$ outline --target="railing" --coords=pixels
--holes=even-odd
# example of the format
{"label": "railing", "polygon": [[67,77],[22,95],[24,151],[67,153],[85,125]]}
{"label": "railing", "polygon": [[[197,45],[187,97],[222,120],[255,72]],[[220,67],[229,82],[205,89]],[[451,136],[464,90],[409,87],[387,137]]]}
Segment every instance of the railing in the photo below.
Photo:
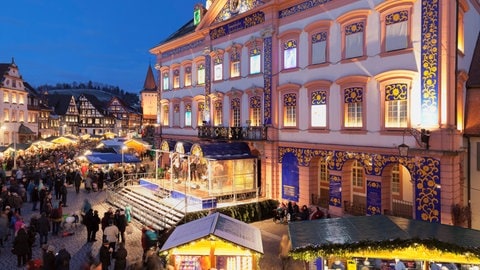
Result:
{"label": "railing", "polygon": [[260,126],[238,127],[225,127],[203,126],[198,126],[198,138],[204,138],[220,140],[267,140],[267,126]]}
{"label": "railing", "polygon": [[362,216],[366,215],[366,207],[365,203],[358,203],[360,202],[355,203],[348,201],[344,201],[344,212],[345,214],[349,214],[355,216]]}
{"label": "railing", "polygon": [[414,217],[413,216],[413,203],[409,201],[398,200],[394,199],[392,202],[392,211],[391,215],[399,217],[410,218]]}

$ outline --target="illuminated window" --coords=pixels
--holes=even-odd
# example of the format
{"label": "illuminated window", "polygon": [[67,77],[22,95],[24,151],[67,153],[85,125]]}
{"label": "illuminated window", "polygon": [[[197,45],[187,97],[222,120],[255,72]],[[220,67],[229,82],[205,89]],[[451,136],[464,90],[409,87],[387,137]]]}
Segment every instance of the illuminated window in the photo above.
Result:
{"label": "illuminated window", "polygon": [[215,101],[214,106],[214,125],[217,126],[221,126],[223,123],[223,105],[221,101]]}
{"label": "illuminated window", "polygon": [[364,176],[363,174],[364,170],[357,160],[356,160],[353,162],[351,175],[352,180],[352,184],[354,188],[364,188]]}
{"label": "illuminated window", "polygon": [[19,104],[24,104],[25,102],[25,98],[23,94],[20,94],[18,98],[19,98]]}
{"label": "illuminated window", "polygon": [[328,183],[329,182],[328,171],[327,163],[325,159],[321,159],[319,163],[319,178],[320,182],[324,183]]}
{"label": "illuminated window", "polygon": [[261,55],[259,50],[257,49],[255,49],[250,52],[250,74],[257,74],[261,72]]}
{"label": "illuminated window", "polygon": [[164,72],[166,73],[163,73],[163,82],[162,87],[163,85],[163,90],[169,90],[169,76],[168,72]]}
{"label": "illuminated window", "polygon": [[19,113],[19,121],[21,122],[25,122],[25,113],[22,109]]}
{"label": "illuminated window", "polygon": [[197,118],[197,123],[200,127],[201,126],[203,125],[205,109],[205,105],[204,102],[200,102],[198,103]]}
{"label": "illuminated window", "polygon": [[311,37],[311,48],[312,52],[311,57],[311,64],[318,64],[325,63],[326,61],[327,37],[327,32],[325,31],[321,31],[323,32],[318,32],[313,34]]}
{"label": "illuminated window", "polygon": [[230,105],[231,111],[231,126],[238,127],[239,127],[241,122],[240,115],[240,109],[241,111],[240,104],[240,98],[233,98],[231,101],[231,107]]}
{"label": "illuminated window", "polygon": [[191,126],[192,124],[192,107],[190,103],[189,103],[185,105],[185,126]]}
{"label": "illuminated window", "polygon": [[311,116],[310,114],[311,127],[326,127],[327,125],[327,92],[325,91],[313,91],[311,94]]}
{"label": "illuminated window", "polygon": [[5,122],[9,122],[10,120],[10,114],[9,109],[4,109],[3,117],[4,115],[3,120]]}
{"label": "illuminated window", "polygon": [[192,73],[191,66],[189,66],[185,68],[184,79],[184,83],[185,87],[191,86],[192,84]]}
{"label": "illuminated window", "polygon": [[408,85],[403,83],[396,84],[390,84],[385,86],[385,124],[385,128],[404,128],[408,126],[408,98],[407,100],[408,92]]}
{"label": "illuminated window", "polygon": [[163,126],[168,126],[169,124],[169,107],[168,105],[164,105],[163,107],[162,114],[162,122]]}
{"label": "illuminated window", "polygon": [[391,188],[392,194],[397,195],[401,194],[400,193],[400,175],[399,164],[395,164],[393,167],[392,172],[392,178]]}
{"label": "illuminated window", "polygon": [[262,106],[261,101],[261,97],[259,96],[253,96],[249,98],[250,113],[250,117],[251,125],[254,126],[260,126],[262,122],[262,117],[261,110]]}
{"label": "illuminated window", "polygon": [[9,103],[9,93],[8,91],[4,91],[3,95],[3,99],[4,103]]}
{"label": "illuminated window", "polygon": [[363,126],[363,88],[359,87],[352,87],[344,89],[344,101],[345,119],[344,124],[346,128],[358,128]]}
{"label": "illuminated window", "polygon": [[238,47],[236,46],[235,45],[232,49],[232,50],[230,53],[230,76],[231,78],[240,77],[241,73],[240,68],[240,64],[241,54]]}
{"label": "illuminated window", "polygon": [[13,103],[17,103],[17,93],[12,93],[12,98],[11,102]]}
{"label": "illuminated window", "polygon": [[284,122],[284,126],[287,127],[294,127],[297,125],[296,120],[296,112],[297,106],[296,101],[297,97],[295,93],[284,94],[283,98],[284,116],[283,114]]}
{"label": "illuminated window", "polygon": [[283,44],[283,51],[284,59],[283,57],[284,63],[284,69],[294,68],[297,67],[297,41],[291,39],[289,40]]}
{"label": "illuminated window", "polygon": [[197,69],[197,80],[199,85],[201,85],[205,84],[205,68],[204,64],[200,64]]}
{"label": "illuminated window", "polygon": [[174,89],[178,89],[180,86],[180,73],[179,69],[175,69],[173,72],[173,87]]}

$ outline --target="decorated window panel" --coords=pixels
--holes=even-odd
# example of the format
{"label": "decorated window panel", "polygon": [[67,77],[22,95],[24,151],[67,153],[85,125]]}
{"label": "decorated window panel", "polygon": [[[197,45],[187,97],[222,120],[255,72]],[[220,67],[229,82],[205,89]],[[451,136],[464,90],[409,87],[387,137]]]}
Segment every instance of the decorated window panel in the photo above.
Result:
{"label": "decorated window panel", "polygon": [[205,103],[203,102],[199,102],[198,104],[197,117],[197,121],[199,126],[200,126],[204,125],[203,120],[204,122],[205,105]]}
{"label": "decorated window panel", "polygon": [[240,109],[241,111],[240,104],[240,98],[233,98],[231,101],[231,115],[232,119],[231,126],[238,127],[239,127],[241,123],[240,114]]}
{"label": "decorated window panel", "polygon": [[311,58],[312,56],[311,63],[314,64],[318,64],[325,63],[326,61],[327,36],[327,32],[325,31],[321,31],[323,32],[319,32],[312,35],[311,40],[312,51]]}
{"label": "decorated window panel", "polygon": [[169,124],[169,105],[164,105],[163,108],[162,113],[163,117],[162,118],[162,122],[164,126],[168,126]]}
{"label": "decorated window panel", "polygon": [[191,126],[192,124],[192,105],[189,103],[185,105],[185,126]]}
{"label": "decorated window panel", "polygon": [[173,72],[173,88],[176,89],[180,87],[180,73],[179,69],[175,69]]}
{"label": "decorated window panel", "polygon": [[173,107],[173,125],[175,126],[179,126],[180,124],[180,105],[178,104],[174,104]]}
{"label": "decorated window panel", "polygon": [[184,78],[184,86],[187,87],[192,85],[192,70],[191,66],[187,66],[185,69]]}
{"label": "decorated window panel", "polygon": [[365,22],[359,22],[353,23],[345,26],[345,59],[348,59],[363,56],[364,40],[364,30]]}
{"label": "decorated window panel", "polygon": [[386,34],[385,41],[385,51],[393,51],[408,48],[408,29],[409,11],[405,10],[400,11],[389,14],[385,17],[385,30]]}
{"label": "decorated window panel", "polygon": [[344,124],[346,128],[361,128],[363,124],[363,118],[362,114],[363,106],[363,88],[359,87],[352,87],[344,89],[344,108],[345,112],[344,117]]}
{"label": "decorated window panel", "polygon": [[296,122],[296,111],[297,103],[296,105],[297,97],[295,93],[288,93],[283,96],[284,117],[284,126],[287,127],[296,127],[297,123]]}
{"label": "decorated window panel", "polygon": [[200,86],[201,85],[205,84],[205,68],[204,64],[200,64],[197,69],[197,82]]}
{"label": "decorated window panel", "polygon": [[250,125],[255,126],[260,126],[262,123],[262,114],[261,116],[262,108],[261,97],[259,96],[252,96],[249,101],[250,109]]}
{"label": "decorated window panel", "polygon": [[311,95],[311,116],[310,114],[311,122],[311,126],[314,127],[326,127],[327,125],[327,95],[326,91],[314,91]]}
{"label": "decorated window panel", "polygon": [[397,83],[395,84],[390,84],[385,86],[385,128],[406,128],[408,124],[408,85],[404,83]]}
{"label": "decorated window panel", "polygon": [[297,41],[292,39],[287,41],[283,44],[284,60],[283,65],[284,63],[284,69],[296,68],[297,66]]}
{"label": "decorated window panel", "polygon": [[223,105],[221,101],[216,101],[214,104],[214,125],[217,126],[221,126],[223,123]]}
{"label": "decorated window panel", "polygon": [[261,72],[261,51],[257,48],[256,47],[250,50],[250,74],[257,74]]}
{"label": "decorated window panel", "polygon": [[221,57],[215,57],[214,60],[214,80],[217,81],[222,80],[223,78],[223,61]]}
{"label": "decorated window panel", "polygon": [[234,78],[236,77],[240,77],[241,73],[240,68],[240,57],[241,57],[240,53],[236,47],[234,47],[231,53],[230,58],[230,68],[231,66],[230,73],[230,77]]}
{"label": "decorated window panel", "polygon": [[163,90],[169,90],[169,76],[168,72],[164,72],[163,74],[162,85]]}

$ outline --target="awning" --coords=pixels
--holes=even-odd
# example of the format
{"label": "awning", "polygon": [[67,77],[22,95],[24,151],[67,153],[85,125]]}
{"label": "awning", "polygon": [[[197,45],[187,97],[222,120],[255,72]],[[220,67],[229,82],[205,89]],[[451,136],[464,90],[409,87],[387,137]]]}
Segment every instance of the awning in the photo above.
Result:
{"label": "awning", "polygon": [[171,152],[174,151],[175,147],[177,141],[166,139],[168,140],[164,140],[161,142],[160,149],[167,152]]}
{"label": "awning", "polygon": [[133,163],[137,163],[141,161],[135,156],[130,154],[126,154],[108,153],[93,153],[91,154],[86,156],[87,160],[91,163],[96,164],[104,164],[123,163]]}
{"label": "awning", "polygon": [[327,258],[332,257],[346,258],[361,257],[388,259],[430,260],[459,263],[480,263],[480,231],[460,227],[383,215],[374,215],[376,216],[347,217],[315,220],[289,223],[288,227],[292,248],[291,255],[296,259],[312,261],[319,257]]}
{"label": "awning", "polygon": [[252,155],[249,147],[247,143],[243,142],[201,142],[193,145],[191,150],[191,154],[210,159],[222,160],[244,159],[249,158],[257,158]]}
{"label": "awning", "polygon": [[[175,229],[164,244],[160,250],[163,251],[178,247],[204,239],[213,239],[214,237],[218,237],[226,241],[243,247],[256,252],[263,254],[263,247],[261,233],[259,229],[253,226],[225,215],[218,212],[176,227]],[[208,255],[209,250],[206,250]]]}

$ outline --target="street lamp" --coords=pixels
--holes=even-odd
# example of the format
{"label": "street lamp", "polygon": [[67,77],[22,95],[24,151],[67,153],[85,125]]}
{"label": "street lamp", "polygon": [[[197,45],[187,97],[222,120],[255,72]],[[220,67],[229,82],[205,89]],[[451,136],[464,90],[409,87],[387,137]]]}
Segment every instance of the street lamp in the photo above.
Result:
{"label": "street lamp", "polygon": [[124,144],[121,149],[122,159],[121,158],[122,174],[122,181],[126,180],[124,178],[124,173],[125,169],[124,164],[124,153],[126,149],[127,151],[127,148]]}

